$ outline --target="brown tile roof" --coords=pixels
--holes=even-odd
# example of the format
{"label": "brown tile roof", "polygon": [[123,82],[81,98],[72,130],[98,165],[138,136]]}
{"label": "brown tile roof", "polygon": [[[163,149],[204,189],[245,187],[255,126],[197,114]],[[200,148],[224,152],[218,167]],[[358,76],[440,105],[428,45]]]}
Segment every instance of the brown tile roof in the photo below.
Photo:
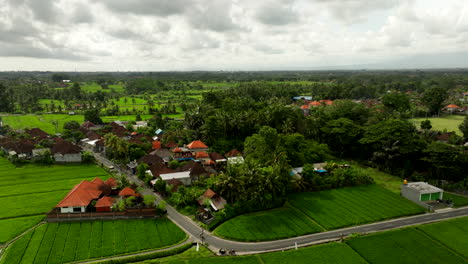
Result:
{"label": "brown tile roof", "polygon": [[149,165],[160,163],[164,163],[163,159],[160,157],[156,155],[146,154],[148,155],[146,155],[142,157],[138,160],[138,163],[145,163]]}
{"label": "brown tile roof", "polygon": [[100,198],[95,205],[96,208],[103,207],[110,207],[114,204],[114,200],[113,198],[108,196],[103,196],[105,197]]}
{"label": "brown tile roof", "polygon": [[154,177],[159,177],[160,175],[161,174],[170,173],[177,172],[169,168],[164,164],[160,163],[157,163],[150,166],[149,169]]}
{"label": "brown tile roof", "polygon": [[31,138],[40,140],[43,139],[47,138],[49,135],[49,134],[38,128],[33,128],[29,130],[27,129],[24,131],[31,136]]}
{"label": "brown tile roof", "polygon": [[89,131],[85,134],[88,139],[92,140],[96,140],[101,138],[101,136],[97,133],[96,132],[91,130],[92,131]]}
{"label": "brown tile roof", "polygon": [[216,194],[213,190],[209,189],[207,189],[203,195],[203,197],[211,199],[212,198],[215,196],[216,196]]}
{"label": "brown tile roof", "polygon": [[180,167],[176,170],[177,172],[190,171],[190,176],[198,176],[204,174],[206,174],[206,171],[201,164],[192,160]]}
{"label": "brown tile roof", "polygon": [[122,196],[137,196],[135,192],[132,188],[128,187],[127,187],[123,189],[119,192],[119,194],[117,195]]}
{"label": "brown tile roof", "polygon": [[226,153],[225,156],[226,157],[233,157],[242,156],[242,153],[236,149],[232,149],[232,150]]}
{"label": "brown tile roof", "polygon": [[140,145],[145,144],[150,144],[152,142],[152,138],[144,134],[139,134],[131,138],[128,142]]}
{"label": "brown tile roof", "polygon": [[163,145],[167,148],[175,148],[179,146],[173,141],[171,141]]}
{"label": "brown tile roof", "polygon": [[68,154],[76,154],[81,152],[82,151],[81,147],[78,146],[68,141],[66,141],[62,139],[57,139],[55,144],[54,145],[51,150],[53,154],[59,153],[63,155]]}
{"label": "brown tile roof", "polygon": [[95,199],[99,198],[103,191],[99,190],[100,185],[89,181],[84,180],[73,188],[62,201],[59,202],[56,207],[71,207],[88,206],[91,201]]}
{"label": "brown tile roof", "polygon": [[209,154],[210,158],[215,161],[218,160],[222,160],[226,158],[224,157],[220,154],[216,152],[212,152],[210,153]]}
{"label": "brown tile roof", "polygon": [[124,137],[128,135],[129,133],[129,132],[125,127],[121,126],[118,124],[114,122],[110,123],[110,125],[112,128],[111,132],[119,137]]}
{"label": "brown tile roof", "polygon": [[29,139],[16,139],[8,137],[7,137],[0,139],[0,146],[4,147],[6,149],[11,151],[12,150],[16,152],[17,154],[21,154],[32,153],[32,151],[35,147],[35,145],[33,141]]}
{"label": "brown tile roof", "polygon": [[203,142],[199,140],[196,140],[187,145],[187,147],[190,149],[206,149],[209,147],[207,146],[203,143]]}
{"label": "brown tile roof", "polygon": [[83,128],[88,129],[95,126],[95,124],[89,121],[86,121],[82,124],[81,124],[80,128]]}

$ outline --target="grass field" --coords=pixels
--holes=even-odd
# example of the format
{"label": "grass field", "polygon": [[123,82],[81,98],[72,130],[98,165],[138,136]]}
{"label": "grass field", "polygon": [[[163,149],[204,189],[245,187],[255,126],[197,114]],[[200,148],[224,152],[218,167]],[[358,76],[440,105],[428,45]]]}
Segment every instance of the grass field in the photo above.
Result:
{"label": "grass field", "polygon": [[272,240],[297,236],[324,231],[324,229],[309,219],[306,215],[295,209],[286,207],[271,210],[258,212],[239,216],[222,224],[215,230],[214,234],[223,237],[230,239],[242,241],[259,241]]}
{"label": "grass field", "polygon": [[291,194],[288,198],[288,202],[285,207],[238,216],[225,222],[215,229],[214,233],[219,236],[235,240],[250,241],[261,241],[292,237],[355,225],[426,212],[424,208],[378,185],[368,185],[315,192]]}
{"label": "grass field", "polygon": [[445,221],[438,223],[418,226],[417,228],[425,233],[434,239],[439,241],[455,251],[461,255],[468,259],[468,217]]}
{"label": "grass field", "polygon": [[285,251],[238,257],[214,257],[202,247],[199,253],[193,248],[179,255],[164,258],[144,261],[140,263],[183,264],[219,263],[223,264],[240,263],[265,264],[338,263],[415,263],[466,263],[468,252],[468,241],[466,237],[468,233],[468,217],[464,217],[431,224],[421,225],[414,227],[382,232],[365,236],[361,236],[345,239],[346,243],[330,243]]}
{"label": "grass field", "polygon": [[103,221],[50,223],[42,226],[29,233],[11,245],[8,249],[2,263],[14,264],[25,263],[63,263],[81,260],[90,259],[141,251],[165,247],[182,242],[186,237],[185,233],[169,220],[165,218],[157,219]]}
{"label": "grass field", "polygon": [[468,198],[460,195],[451,194],[451,193],[444,192],[443,195],[443,199],[452,199],[454,207],[456,208],[458,207],[467,206],[468,204]]}
{"label": "grass field", "polygon": [[[69,121],[74,120],[80,123],[80,124],[84,122],[84,115],[53,114],[44,114],[42,115],[26,115],[4,116],[2,118],[4,125],[8,125],[14,129],[39,128],[50,134],[60,133],[63,132],[63,126],[65,122]],[[117,116],[101,116],[103,122],[110,122],[118,120],[123,121],[135,121],[137,115],[121,115]],[[171,114],[163,115],[163,117],[178,118],[182,118],[185,116],[180,112],[176,114]],[[141,115],[142,120],[146,120],[152,117],[152,115]],[[57,122],[57,128],[52,122]]]}
{"label": "grass field", "polygon": [[422,213],[426,210],[422,207],[392,192],[377,185],[370,185],[366,186],[349,187],[318,192],[292,194],[289,198],[289,203],[300,210],[313,219],[327,230],[383,220],[408,215]]}
{"label": "grass field", "polygon": [[418,118],[410,119],[410,121],[414,122],[417,127],[420,128],[420,123],[425,120],[427,119],[431,121],[432,129],[433,130],[443,131],[445,128],[448,132],[452,131],[456,132],[458,135],[462,136],[462,134],[458,127],[463,121],[464,117],[465,116],[455,115],[449,115],[447,116],[440,117],[426,118]]}
{"label": "grass field", "polygon": [[[349,240],[347,243],[370,263],[406,263],[410,264],[417,263],[466,263],[466,259],[450,250],[446,245],[441,243],[415,228],[404,229],[385,232]],[[466,239],[467,233],[457,235],[460,239]]]}
{"label": "grass field", "polygon": [[43,214],[51,210],[70,190],[75,185],[84,180],[91,180],[98,176],[102,179],[106,179],[110,176],[104,170],[94,165],[65,165],[39,166],[31,164],[16,168],[9,161],[4,158],[0,158],[0,203],[2,206],[0,213],[0,244],[10,240],[18,234],[40,222],[43,218]]}
{"label": "grass field", "polygon": [[404,181],[400,178],[396,176],[385,173],[374,168],[368,167],[362,167],[362,168],[369,176],[373,178],[376,184],[395,193],[399,195],[401,191],[401,186],[403,182]]}

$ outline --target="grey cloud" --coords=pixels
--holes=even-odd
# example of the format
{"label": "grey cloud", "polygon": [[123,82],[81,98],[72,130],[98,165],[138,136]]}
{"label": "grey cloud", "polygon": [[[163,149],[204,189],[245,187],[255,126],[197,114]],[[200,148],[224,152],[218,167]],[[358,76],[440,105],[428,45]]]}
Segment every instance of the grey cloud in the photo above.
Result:
{"label": "grey cloud", "polygon": [[150,15],[166,17],[171,15],[184,13],[186,9],[192,6],[192,2],[183,0],[105,0],[101,2],[108,8],[113,11],[121,13],[128,13],[146,15]]}
{"label": "grey cloud", "polygon": [[0,43],[0,56],[7,57],[19,57],[40,58],[59,59],[80,61],[89,60],[90,58],[85,56],[81,56],[67,50],[63,49],[54,49],[53,51],[48,49],[25,44],[18,45],[14,45],[6,43]]}
{"label": "grey cloud", "polygon": [[268,45],[262,44],[256,44],[255,46],[254,44],[254,49],[257,51],[268,54],[281,54],[285,52],[279,49],[275,48],[274,48]]}
{"label": "grey cloud", "polygon": [[230,0],[217,0],[215,1],[208,1],[202,2],[195,8],[188,11],[188,21],[194,28],[199,29],[205,29],[220,32],[242,29],[234,23],[230,13],[231,8],[232,4]]}
{"label": "grey cloud", "polygon": [[365,19],[368,13],[378,10],[386,10],[395,7],[400,2],[397,0],[313,0],[316,2],[321,4],[337,19],[350,24],[359,22]]}
{"label": "grey cloud", "polygon": [[264,24],[278,26],[282,25],[286,25],[294,23],[298,21],[298,14],[292,10],[291,4],[287,4],[276,2],[269,1],[260,6],[255,16],[257,20]]}
{"label": "grey cloud", "polygon": [[91,12],[89,7],[90,5],[91,4],[78,3],[75,7],[75,9],[73,13],[72,22],[77,23],[92,23],[94,20],[94,16]]}
{"label": "grey cloud", "polygon": [[57,13],[56,0],[30,0],[26,3],[34,15],[35,18],[43,22],[50,23],[54,22],[57,17]]}

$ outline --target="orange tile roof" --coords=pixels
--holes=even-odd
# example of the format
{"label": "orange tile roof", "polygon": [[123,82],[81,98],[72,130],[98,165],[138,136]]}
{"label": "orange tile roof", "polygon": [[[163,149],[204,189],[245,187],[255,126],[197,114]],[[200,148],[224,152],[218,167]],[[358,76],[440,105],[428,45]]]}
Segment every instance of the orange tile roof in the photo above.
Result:
{"label": "orange tile roof", "polygon": [[88,206],[91,201],[98,198],[103,193],[99,189],[99,185],[93,182],[88,181],[84,180],[73,188],[62,201],[58,203],[56,207],[71,207]]}
{"label": "orange tile roof", "polygon": [[204,151],[199,151],[201,152],[196,153],[195,158],[199,159],[202,158],[209,158],[209,157],[208,153]]}
{"label": "orange tile roof", "polygon": [[136,196],[136,194],[134,190],[131,188],[127,187],[123,189],[119,192],[119,196]]}
{"label": "orange tile roof", "polygon": [[152,148],[155,149],[160,149],[161,147],[161,142],[159,141],[153,141],[152,144]]}
{"label": "orange tile roof", "polygon": [[114,199],[108,196],[103,196],[105,197],[100,198],[97,202],[95,206],[96,208],[99,207],[111,207],[113,205],[114,201]]}
{"label": "orange tile roof", "polygon": [[446,108],[460,108],[460,107],[454,104],[450,104],[446,106],[444,107]]}
{"label": "orange tile roof", "polygon": [[196,140],[187,145],[187,147],[190,149],[201,149],[208,148],[208,146],[206,146],[203,142],[199,140]]}
{"label": "orange tile roof", "polygon": [[176,148],[172,150],[172,152],[177,153],[182,152],[182,150],[178,147],[176,147]]}
{"label": "orange tile roof", "polygon": [[105,183],[104,182],[102,179],[101,179],[97,177],[90,182],[92,182],[99,185],[99,186]]}
{"label": "orange tile roof", "polygon": [[236,149],[232,149],[232,150],[225,154],[225,157],[233,157],[242,156],[242,153]]}
{"label": "orange tile roof", "polygon": [[208,198],[210,199],[216,195],[216,194],[213,190],[209,189],[207,189],[203,195],[203,197]]}
{"label": "orange tile roof", "polygon": [[309,105],[316,106],[320,106],[321,105],[320,102],[316,101],[312,101],[314,102],[309,103]]}
{"label": "orange tile roof", "polygon": [[310,108],[309,107],[306,103],[305,105],[303,105],[302,104],[301,109],[305,110]]}

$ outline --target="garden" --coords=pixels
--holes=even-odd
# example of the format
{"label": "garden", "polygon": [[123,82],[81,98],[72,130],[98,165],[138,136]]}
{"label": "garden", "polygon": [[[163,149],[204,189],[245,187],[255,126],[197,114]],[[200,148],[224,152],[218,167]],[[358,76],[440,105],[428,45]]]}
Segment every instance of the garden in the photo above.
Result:
{"label": "garden", "polygon": [[43,219],[43,215],[54,207],[70,190],[74,186],[83,180],[91,180],[98,177],[104,180],[109,177],[107,172],[95,165],[64,165],[42,166],[31,164],[25,165],[21,167],[15,167],[6,159],[0,157],[0,202],[2,205],[2,209],[0,213],[0,243],[6,242],[38,223]]}
{"label": "garden", "polygon": [[1,263],[15,264],[24,263],[64,263],[89,259],[101,258],[106,256],[121,255],[136,252],[167,247],[181,242],[186,239],[186,234],[167,218],[157,218],[159,219],[102,221],[82,222],[68,222],[44,224],[24,236],[12,244],[7,250]]}

